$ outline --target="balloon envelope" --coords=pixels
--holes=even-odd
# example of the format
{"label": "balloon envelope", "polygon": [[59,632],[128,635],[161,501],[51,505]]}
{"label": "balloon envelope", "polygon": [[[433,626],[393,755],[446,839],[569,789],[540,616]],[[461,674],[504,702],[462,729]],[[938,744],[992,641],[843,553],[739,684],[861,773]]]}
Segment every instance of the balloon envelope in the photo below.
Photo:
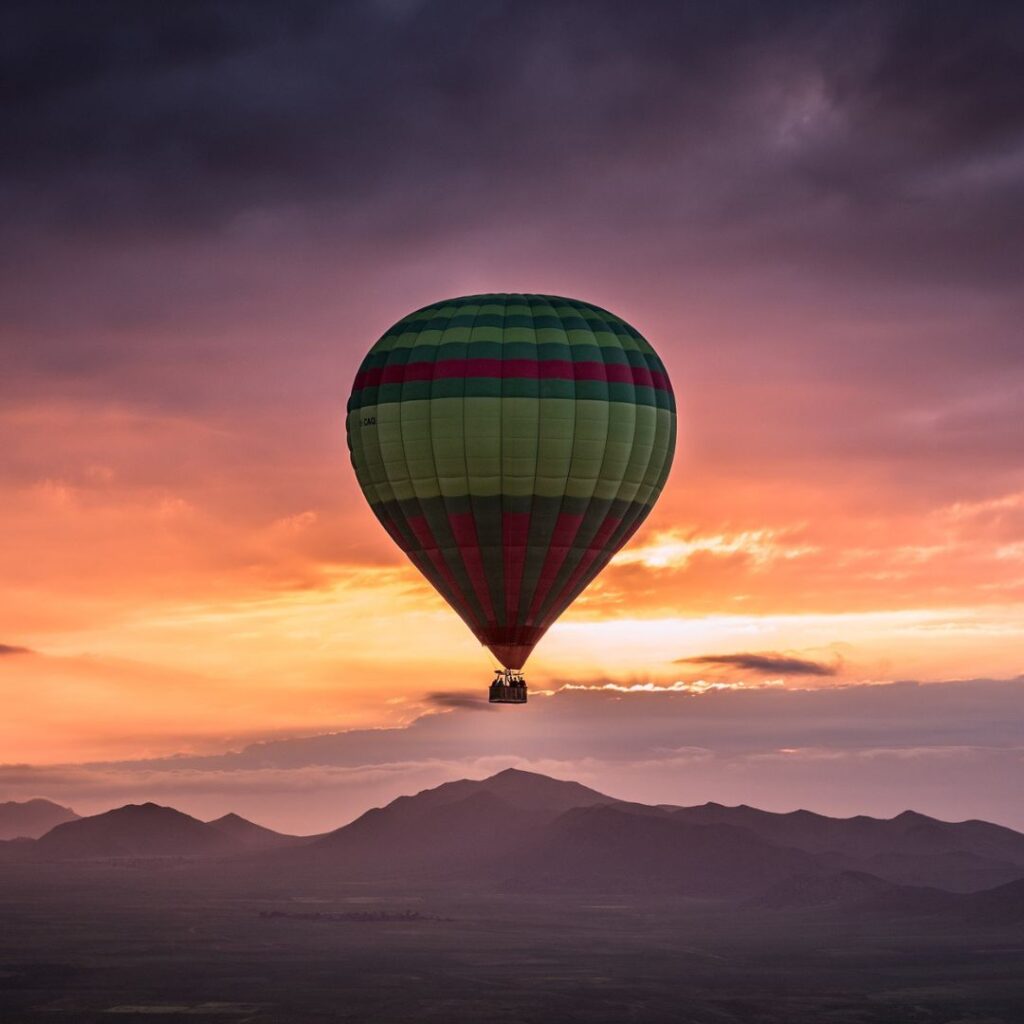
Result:
{"label": "balloon envelope", "polygon": [[377,518],[408,557],[506,668],[520,669],[538,640],[643,522],[662,489],[672,461],[676,429],[675,399],[664,366],[648,342],[625,321],[592,304],[546,295],[492,294],[450,299],[419,310],[400,320],[374,345],[358,370],[348,408],[348,441],[359,484]]}

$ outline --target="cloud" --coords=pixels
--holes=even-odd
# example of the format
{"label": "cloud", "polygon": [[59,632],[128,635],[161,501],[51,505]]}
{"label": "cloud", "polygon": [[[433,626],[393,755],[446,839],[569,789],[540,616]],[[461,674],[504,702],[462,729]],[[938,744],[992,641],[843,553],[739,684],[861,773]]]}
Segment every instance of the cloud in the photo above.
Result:
{"label": "cloud", "polygon": [[5,644],[0,644],[0,657],[20,655],[35,653],[30,649],[25,647]]}
{"label": "cloud", "polygon": [[638,564],[653,570],[669,569],[684,566],[696,556],[705,555],[727,558],[737,556],[747,558],[755,567],[762,568],[776,561],[798,559],[817,552],[818,548],[812,545],[789,543],[774,530],[762,529],[741,532],[733,535],[683,536],[677,529],[656,534],[641,544],[633,545],[615,556],[611,564],[620,566]]}
{"label": "cloud", "polygon": [[811,676],[820,677],[836,675],[837,666],[777,653],[732,653],[734,654],[706,655],[677,659],[676,664],[690,664],[708,666],[734,668],[761,673],[775,673],[788,676]]}
{"label": "cloud", "polygon": [[945,818],[981,817],[1024,828],[1018,792],[1024,781],[1024,677],[1002,680],[979,679],[923,685],[911,682],[791,690],[775,687],[713,689],[700,693],[671,689],[637,689],[600,679],[581,688],[534,696],[527,705],[482,716],[462,705],[424,714],[402,728],[358,730],[253,743],[226,754],[46,766],[0,765],[0,799],[44,795],[89,811],[150,797],[211,817],[233,809],[267,823],[306,832],[334,827],[372,805],[457,777],[481,777],[505,767],[521,766],[580,781],[618,797],[666,803],[743,802],[785,811],[801,806],[833,814],[895,814],[909,806]]}
{"label": "cloud", "polygon": [[699,695],[715,691],[781,687],[785,684],[780,680],[774,680],[751,685],[741,682],[708,681],[704,680],[680,681],[664,684],[649,682],[622,684],[614,682],[592,683],[562,683],[558,691],[584,690],[609,691],[621,693],[684,693]]}
{"label": "cloud", "polygon": [[425,697],[425,704],[441,709],[457,709],[473,711],[492,711],[497,710],[487,699],[475,693],[463,692],[432,692]]}

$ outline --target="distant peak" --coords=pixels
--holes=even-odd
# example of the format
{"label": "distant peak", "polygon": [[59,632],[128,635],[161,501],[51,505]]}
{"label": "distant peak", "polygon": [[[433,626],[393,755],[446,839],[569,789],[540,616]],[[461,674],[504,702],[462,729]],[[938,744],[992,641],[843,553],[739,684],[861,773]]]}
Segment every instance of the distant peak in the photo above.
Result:
{"label": "distant peak", "polygon": [[897,821],[930,821],[935,820],[926,815],[920,813],[910,809],[907,809],[895,816],[892,820]]}
{"label": "distant peak", "polygon": [[36,797],[21,801],[13,801],[0,802],[0,807],[10,807],[33,808],[50,807],[57,808],[61,810],[70,811],[71,809],[46,798]]}
{"label": "distant peak", "polygon": [[517,777],[528,778],[538,778],[549,779],[550,777],[537,773],[513,767],[509,767],[483,780],[488,781],[501,778],[513,778]]}
{"label": "distant peak", "polygon": [[171,807],[149,801],[144,803],[135,804],[131,803],[109,810],[105,815],[124,817],[189,817],[183,812]]}

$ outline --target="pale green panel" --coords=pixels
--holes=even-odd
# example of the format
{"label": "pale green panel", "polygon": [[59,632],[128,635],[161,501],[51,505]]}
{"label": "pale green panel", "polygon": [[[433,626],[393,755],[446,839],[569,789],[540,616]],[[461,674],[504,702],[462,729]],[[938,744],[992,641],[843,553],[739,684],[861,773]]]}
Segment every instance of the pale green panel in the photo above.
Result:
{"label": "pale green panel", "polygon": [[435,346],[439,344],[444,332],[440,328],[425,328],[409,339],[413,348],[420,345]]}
{"label": "pale green panel", "polygon": [[430,401],[430,427],[429,432],[433,448],[433,456],[441,494],[448,496],[461,496],[469,493],[467,474],[467,461],[464,440],[464,399],[452,397],[448,398],[435,398]]}
{"label": "pale green panel", "polygon": [[676,414],[670,410],[657,408],[657,419],[656,432],[651,464],[645,477],[644,483],[653,487],[661,477],[666,459],[671,459],[673,453],[675,437],[675,427]]}
{"label": "pale green panel", "polygon": [[346,426],[352,464],[359,484],[368,501],[372,503],[378,502],[377,489],[368,465],[367,455],[365,449],[365,439],[362,435],[362,410],[348,413]]}
{"label": "pale green panel", "polygon": [[[565,344],[567,340],[567,335],[574,332],[567,332],[560,328],[550,327],[538,327],[535,333],[537,344]],[[589,337],[589,333],[584,331],[577,331],[575,333]]]}
{"label": "pale green panel", "polygon": [[597,335],[589,330],[581,328],[572,327],[565,330],[562,340],[570,345],[580,345],[582,344],[593,345],[597,339]]}
{"label": "pale green panel", "polygon": [[[470,337],[470,326],[447,326],[439,343],[444,344],[459,342],[467,342]],[[465,310],[459,315],[466,315]]]}
{"label": "pale green panel", "polygon": [[502,328],[493,326],[481,325],[473,325],[470,332],[470,340],[474,342],[490,342],[501,343],[503,336]]}
{"label": "pale green panel", "polygon": [[612,500],[617,497],[628,466],[633,448],[636,426],[637,406],[624,402],[611,402],[609,408],[608,437],[599,479],[593,495],[598,499]]}
{"label": "pale green panel", "polygon": [[[348,428],[353,460],[359,482],[368,499],[372,502],[392,501],[393,491],[382,460],[376,424],[377,406],[369,406],[349,413]],[[366,420],[374,421],[367,425]]]}
{"label": "pale green panel", "polygon": [[479,307],[479,314],[499,315],[503,315],[506,308],[504,298],[499,297],[491,301],[485,301]]}
{"label": "pale green panel", "polygon": [[564,493],[571,466],[576,412],[576,400],[543,398],[539,400],[538,452],[534,493],[542,497],[561,497]]}
{"label": "pale green panel", "polygon": [[414,341],[419,330],[418,326],[411,325],[407,322],[403,322],[401,326],[397,325],[392,331],[381,338],[373,347],[371,351],[389,351],[398,347],[411,345]]}
{"label": "pale green panel", "polygon": [[569,476],[565,488],[566,497],[589,498],[593,496],[600,474],[608,436],[610,403],[604,400],[579,400],[576,404],[573,450]]}
{"label": "pale green panel", "polygon": [[505,327],[503,330],[503,343],[518,343],[535,344],[537,340],[536,333],[532,327]]}
{"label": "pale green panel", "polygon": [[439,496],[440,492],[430,433],[430,400],[407,400],[399,403],[402,443],[409,475],[415,496],[421,499]]}
{"label": "pale green panel", "polygon": [[636,423],[633,443],[629,459],[617,497],[628,502],[636,500],[638,496],[638,491],[644,480],[654,447],[657,428],[657,409],[651,406],[636,405]]}
{"label": "pale green panel", "polygon": [[675,431],[675,414],[668,409],[658,409],[657,424],[654,442],[652,447],[650,460],[645,472],[643,480],[637,491],[635,500],[645,503],[649,503],[656,499],[662,479],[665,474],[666,463],[670,462],[674,451]]}
{"label": "pale green panel", "polygon": [[618,340],[619,345],[625,350],[637,351],[638,352],[643,351],[635,339],[627,335],[618,335],[614,335]]}
{"label": "pale green panel", "polygon": [[592,319],[593,315],[589,310],[582,309],[574,305],[558,302],[557,297],[551,297],[551,307],[556,315],[563,319],[570,318]]}
{"label": "pale green panel", "polygon": [[392,489],[395,500],[405,500],[412,498],[415,494],[406,459],[402,433],[402,411],[403,403],[389,403],[377,407],[377,440],[381,461],[386,478]]}
{"label": "pale green panel", "polygon": [[465,433],[465,449],[471,494],[482,496],[493,496],[501,493],[502,464],[501,452],[502,440],[502,428],[501,399],[496,397],[466,397],[464,401]]}
{"label": "pale green panel", "polygon": [[531,317],[535,314],[527,299],[518,299],[513,297],[509,297],[506,304],[501,308],[505,316],[527,316]]}
{"label": "pale green panel", "polygon": [[435,318],[443,307],[430,306],[416,312],[408,315],[404,318],[404,322],[417,325],[423,321]]}
{"label": "pale green panel", "polygon": [[512,496],[532,495],[537,464],[538,438],[539,400],[535,398],[505,397],[501,400],[501,493]]}

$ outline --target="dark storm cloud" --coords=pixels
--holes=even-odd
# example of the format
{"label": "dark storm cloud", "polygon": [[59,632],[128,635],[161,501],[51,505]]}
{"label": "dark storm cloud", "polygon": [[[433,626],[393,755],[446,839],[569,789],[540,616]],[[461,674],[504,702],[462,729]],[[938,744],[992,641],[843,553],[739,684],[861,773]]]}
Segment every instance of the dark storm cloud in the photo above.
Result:
{"label": "dark storm cloud", "polygon": [[[102,236],[151,231],[182,232],[216,229],[247,210],[286,205],[361,207],[372,223],[399,234],[449,230],[458,223],[512,215],[580,221],[598,208],[606,225],[663,225],[666,231],[703,224],[818,258],[828,249],[840,259],[895,258],[894,241],[929,264],[955,263],[964,274],[1007,262],[1018,250],[1005,215],[1021,201],[1020,175],[1007,166],[1024,130],[1023,10],[1013,3],[725,3],[491,2],[476,3],[27,4],[7,6],[2,33],[7,84],[0,169],[7,217]],[[971,244],[971,253],[929,253],[937,226]]]}
{"label": "dark storm cloud", "polygon": [[[575,151],[575,143],[597,143],[601,131],[623,148],[661,120],[651,91],[657,83],[679,87],[722,74],[720,60],[769,25],[753,8],[736,27],[730,18],[655,4],[629,15],[615,4],[419,3],[400,16],[392,5],[368,3],[337,4],[214,4],[148,8],[130,4],[22,6],[7,15],[8,114],[3,172],[13,188],[41,198],[64,223],[100,229],[160,222],[182,229],[218,222],[253,204],[334,197],[351,202],[369,185],[385,190],[399,184],[419,190],[493,175],[513,179],[542,155],[546,169],[594,156]],[[626,60],[604,76],[613,41]],[[639,65],[653,61],[652,71],[632,82]]]}
{"label": "dark storm cloud", "polygon": [[674,663],[719,667],[737,668],[762,673],[777,673],[794,676],[830,676],[836,674],[836,667],[819,662],[773,653],[737,653],[721,655],[708,655],[679,659]]}
{"label": "dark storm cloud", "polygon": [[20,655],[34,653],[29,648],[5,644],[0,643],[0,657]]}

